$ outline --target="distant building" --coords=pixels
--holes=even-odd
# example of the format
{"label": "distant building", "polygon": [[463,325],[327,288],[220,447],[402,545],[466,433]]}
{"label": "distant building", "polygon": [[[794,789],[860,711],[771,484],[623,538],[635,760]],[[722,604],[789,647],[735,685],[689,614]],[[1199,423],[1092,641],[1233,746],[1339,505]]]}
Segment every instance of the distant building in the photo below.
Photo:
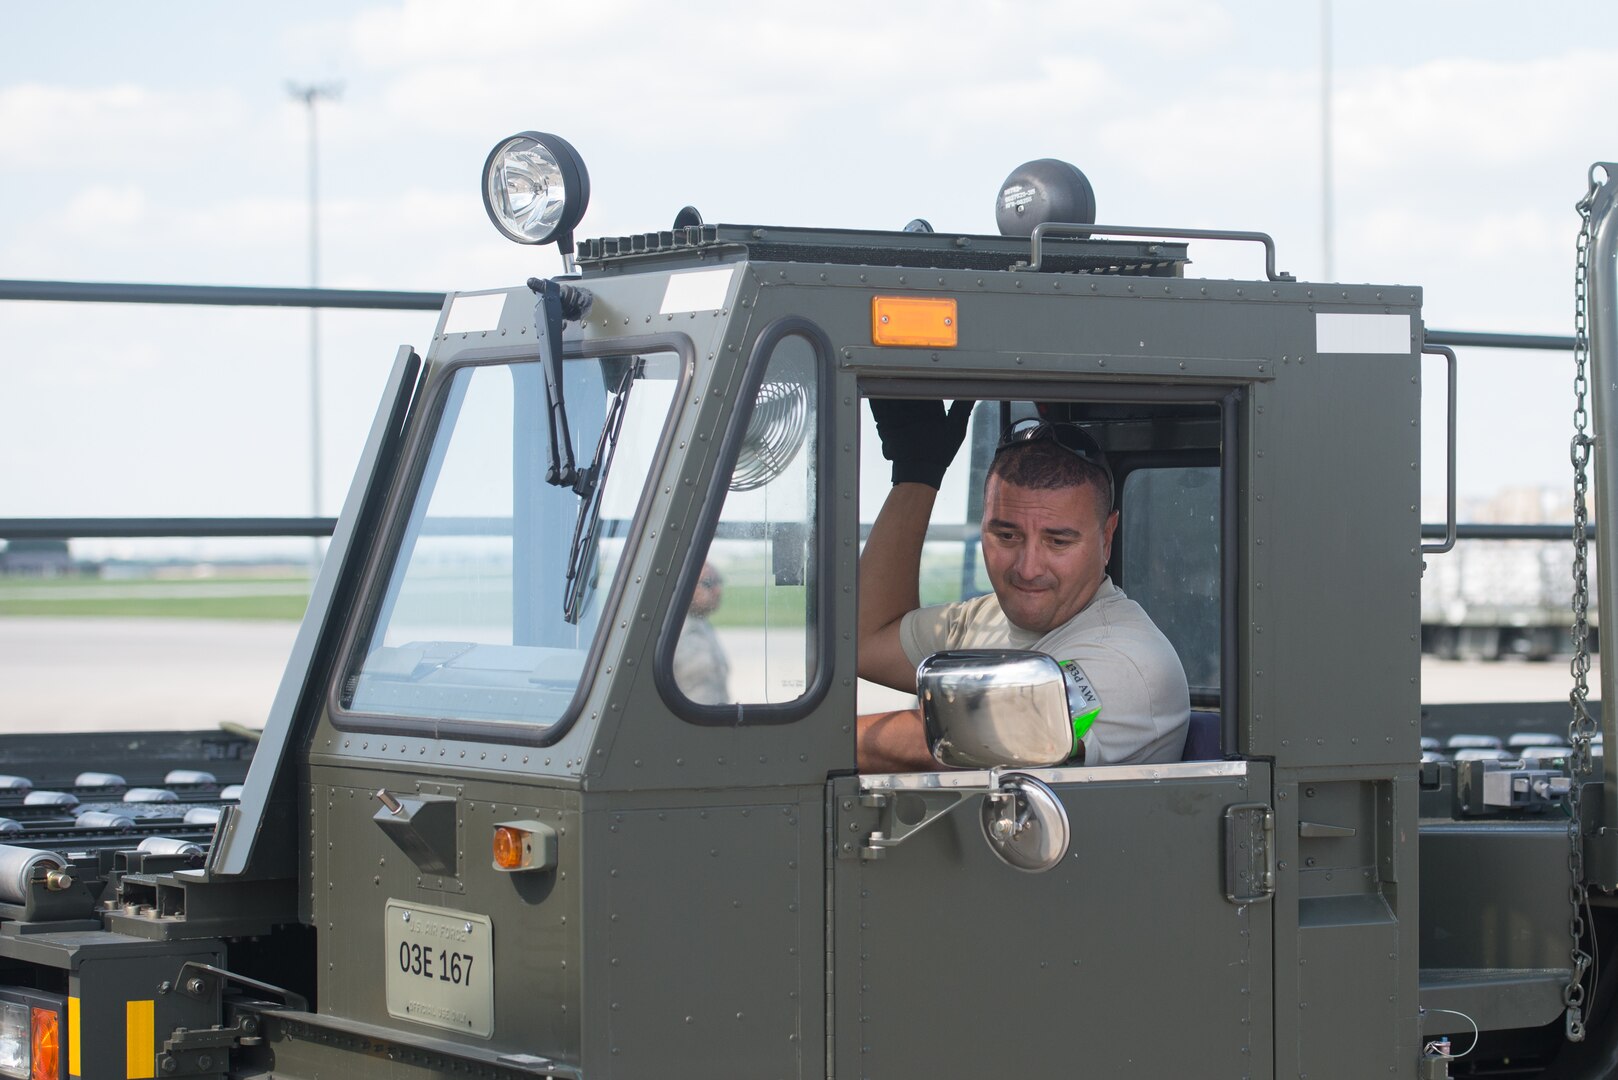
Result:
{"label": "distant building", "polygon": [[40,577],[60,577],[78,572],[66,540],[44,540],[20,539],[11,541],[0,548],[0,574],[15,576]]}

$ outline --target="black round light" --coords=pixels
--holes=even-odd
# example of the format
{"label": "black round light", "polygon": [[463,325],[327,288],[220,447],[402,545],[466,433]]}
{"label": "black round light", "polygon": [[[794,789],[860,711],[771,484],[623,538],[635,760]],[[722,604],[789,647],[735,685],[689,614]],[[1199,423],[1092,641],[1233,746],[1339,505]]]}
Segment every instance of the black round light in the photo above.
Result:
{"label": "black round light", "polygon": [[1071,164],[1057,159],[1045,158],[1027,162],[1013,171],[1002,184],[996,201],[995,216],[1000,233],[1005,236],[1029,236],[1038,224],[1054,221],[1092,225],[1096,219],[1096,204],[1093,188],[1081,170]]}

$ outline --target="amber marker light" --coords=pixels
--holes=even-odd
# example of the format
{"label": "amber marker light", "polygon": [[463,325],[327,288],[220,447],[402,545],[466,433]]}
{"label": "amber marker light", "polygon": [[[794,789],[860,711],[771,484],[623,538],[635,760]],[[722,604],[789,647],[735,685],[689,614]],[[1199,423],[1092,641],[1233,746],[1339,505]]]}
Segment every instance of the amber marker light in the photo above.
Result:
{"label": "amber marker light", "polygon": [[495,827],[493,842],[493,859],[495,868],[503,870],[514,870],[523,868],[526,864],[525,854],[529,847],[526,833],[513,827],[504,825]]}
{"label": "amber marker light", "polygon": [[874,296],[872,300],[872,343],[879,346],[938,347],[956,347],[958,340],[957,301],[953,298],[897,296]]}
{"label": "amber marker light", "polygon": [[558,857],[558,831],[549,825],[533,819],[495,823],[492,841],[492,864],[494,869],[509,873],[543,872],[556,868]]}
{"label": "amber marker light", "polygon": [[31,1007],[31,1059],[30,1080],[60,1080],[61,1075],[60,1058],[60,1016],[55,1010],[37,1007]]}

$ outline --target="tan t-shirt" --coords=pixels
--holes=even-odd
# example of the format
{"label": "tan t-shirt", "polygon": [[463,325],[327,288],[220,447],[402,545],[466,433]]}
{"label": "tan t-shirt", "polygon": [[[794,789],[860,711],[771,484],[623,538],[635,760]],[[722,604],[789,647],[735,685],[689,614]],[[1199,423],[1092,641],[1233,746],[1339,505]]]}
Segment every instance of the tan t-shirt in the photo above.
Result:
{"label": "tan t-shirt", "polygon": [[1101,698],[1101,711],[1084,740],[1086,765],[1165,762],[1181,760],[1189,714],[1189,690],[1183,667],[1171,644],[1140,607],[1105,577],[1090,603],[1065,624],[1043,635],[1010,624],[992,593],[966,601],[911,611],[902,619],[899,639],[909,661],[917,664],[929,654],[946,649],[1009,648],[1034,650],[1077,663]]}
{"label": "tan t-shirt", "polygon": [[718,705],[731,703],[728,681],[730,666],[715,630],[707,618],[687,613],[675,650],[672,665],[676,684],[684,695],[697,704]]}

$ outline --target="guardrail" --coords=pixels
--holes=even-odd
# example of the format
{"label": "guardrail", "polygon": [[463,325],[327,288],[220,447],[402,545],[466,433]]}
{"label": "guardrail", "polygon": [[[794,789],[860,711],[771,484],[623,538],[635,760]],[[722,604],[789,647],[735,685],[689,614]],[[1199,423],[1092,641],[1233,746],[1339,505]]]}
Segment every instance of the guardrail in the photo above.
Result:
{"label": "guardrail", "polygon": [[395,310],[440,310],[444,303],[445,293],[371,290],[82,282],[0,279],[0,300],[99,303],[118,303]]}
{"label": "guardrail", "polygon": [[[378,290],[185,285],[0,279],[0,300],[93,303],[120,303],[387,310],[439,310],[446,293]],[[78,518],[0,518],[0,539],[181,538],[330,536],[336,518],[314,517],[170,518]],[[1431,330],[1425,332],[1426,343],[1454,347],[1571,351],[1575,340],[1570,336]],[[1458,539],[1507,540],[1571,540],[1572,525],[1459,524]],[[1422,537],[1444,537],[1446,527],[1441,524],[1422,524]],[[960,528],[944,527],[935,539],[956,539]]]}
{"label": "guardrail", "polygon": [[[265,517],[261,518],[0,518],[0,540],[30,539],[221,538],[284,537],[329,537],[335,528],[335,517]],[[1461,524],[1457,526],[1457,539],[1571,541],[1572,525]],[[977,528],[959,525],[929,527],[926,539],[930,542],[977,539]],[[1422,537],[1444,537],[1444,524],[1423,524]],[[1592,524],[1586,528],[1587,536],[1595,537],[1596,527]],[[869,533],[869,524],[862,526],[862,539]]]}

